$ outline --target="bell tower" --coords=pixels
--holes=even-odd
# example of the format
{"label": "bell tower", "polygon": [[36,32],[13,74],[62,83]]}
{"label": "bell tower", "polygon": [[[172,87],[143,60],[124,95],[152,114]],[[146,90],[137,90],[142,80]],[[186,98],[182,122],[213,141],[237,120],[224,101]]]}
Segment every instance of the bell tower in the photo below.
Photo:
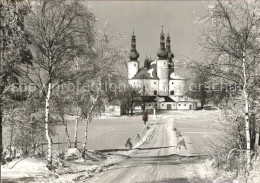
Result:
{"label": "bell tower", "polygon": [[165,38],[163,30],[163,28],[160,37],[160,47],[157,53],[157,55],[159,58],[157,61],[157,75],[159,79],[159,96],[168,96],[168,94],[169,86],[168,88],[169,82],[168,70],[169,64],[168,57],[168,53],[165,48]]}
{"label": "bell tower", "polygon": [[171,42],[170,37],[168,32],[166,43],[166,50],[168,54],[169,65],[169,69],[173,69],[174,72],[174,63],[172,59],[174,58],[174,55],[171,51]]}
{"label": "bell tower", "polygon": [[139,58],[139,54],[136,49],[136,38],[134,34],[134,30],[133,33],[131,41],[131,49],[129,57],[130,59],[128,63],[128,79],[132,79],[138,71],[139,69],[139,63],[137,59]]}

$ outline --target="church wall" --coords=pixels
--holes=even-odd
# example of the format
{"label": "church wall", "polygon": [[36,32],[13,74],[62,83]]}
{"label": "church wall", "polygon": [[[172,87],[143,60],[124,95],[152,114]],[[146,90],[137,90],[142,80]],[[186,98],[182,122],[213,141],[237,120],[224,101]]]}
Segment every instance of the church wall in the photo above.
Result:
{"label": "church wall", "polygon": [[168,96],[169,92],[168,88],[168,84],[169,80],[167,79],[160,79],[159,82],[159,95],[162,96]]}
{"label": "church wall", "polygon": [[197,105],[196,102],[192,102],[186,101],[188,102],[178,102],[177,105],[177,110],[196,110],[197,109]]}
{"label": "church wall", "polygon": [[133,80],[129,80],[129,84],[134,87],[136,87],[142,89],[144,85],[145,87],[146,95],[149,96],[154,96],[154,91],[157,91],[157,95],[158,93],[158,88],[159,82],[158,80],[144,79],[146,80],[140,79],[131,79]]}
{"label": "church wall", "polygon": [[161,102],[158,107],[159,109],[168,110],[166,109],[171,110],[176,110],[176,103],[174,102]]}
{"label": "church wall", "polygon": [[171,96],[173,95],[170,95],[172,90],[173,92],[174,90],[174,95],[177,96],[184,96],[185,94],[185,80],[169,80],[169,92],[169,96]]}

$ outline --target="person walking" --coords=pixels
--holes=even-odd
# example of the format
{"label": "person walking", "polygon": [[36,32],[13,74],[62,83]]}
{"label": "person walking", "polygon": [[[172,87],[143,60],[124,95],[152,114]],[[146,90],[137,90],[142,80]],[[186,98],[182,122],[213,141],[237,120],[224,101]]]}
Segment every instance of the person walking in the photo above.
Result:
{"label": "person walking", "polygon": [[125,147],[131,149],[133,148],[133,145],[131,141],[131,140],[130,136],[126,142]]}
{"label": "person walking", "polygon": [[148,115],[147,111],[145,110],[143,114],[142,121],[143,119],[144,123],[146,126],[147,128]]}

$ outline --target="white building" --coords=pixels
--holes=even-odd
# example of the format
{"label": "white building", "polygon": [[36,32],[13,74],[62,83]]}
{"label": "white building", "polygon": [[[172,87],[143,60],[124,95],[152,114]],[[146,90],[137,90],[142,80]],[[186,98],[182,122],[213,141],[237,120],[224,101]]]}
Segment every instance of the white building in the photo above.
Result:
{"label": "white building", "polygon": [[158,106],[156,107],[160,109],[177,110],[196,110],[200,105],[198,101],[185,97],[185,79],[175,73],[174,68],[174,64],[173,60],[174,56],[171,51],[170,38],[169,33],[167,36],[165,49],[165,36],[162,30],[160,37],[160,47],[157,53],[158,59],[154,60],[149,59],[146,57],[144,62],[144,66],[140,68],[139,61],[138,62],[139,54],[136,49],[136,38],[133,32],[131,43],[130,59],[128,63],[128,80],[130,85],[137,88],[140,88],[145,96],[146,104],[147,107]]}

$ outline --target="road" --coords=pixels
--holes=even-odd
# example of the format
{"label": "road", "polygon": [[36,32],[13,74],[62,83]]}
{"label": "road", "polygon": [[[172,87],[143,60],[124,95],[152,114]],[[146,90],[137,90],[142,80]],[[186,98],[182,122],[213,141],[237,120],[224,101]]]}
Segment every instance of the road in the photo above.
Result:
{"label": "road", "polygon": [[[207,154],[207,145],[210,136],[219,134],[212,126],[217,118],[216,112],[204,112],[202,111],[198,112],[194,111],[184,112],[179,112],[175,111],[175,112],[162,115],[160,119],[149,124],[149,126],[154,129],[150,137],[140,148],[133,150],[133,151],[128,159],[116,166],[104,172],[98,174],[88,181],[90,182],[101,183],[150,183],[148,182],[157,183],[161,182],[178,183],[187,183],[191,173],[186,167],[190,167],[190,165],[203,160]],[[176,138],[173,129],[174,127],[181,131],[185,139],[187,146],[187,150],[176,150]],[[211,118],[209,121],[209,115]]]}

